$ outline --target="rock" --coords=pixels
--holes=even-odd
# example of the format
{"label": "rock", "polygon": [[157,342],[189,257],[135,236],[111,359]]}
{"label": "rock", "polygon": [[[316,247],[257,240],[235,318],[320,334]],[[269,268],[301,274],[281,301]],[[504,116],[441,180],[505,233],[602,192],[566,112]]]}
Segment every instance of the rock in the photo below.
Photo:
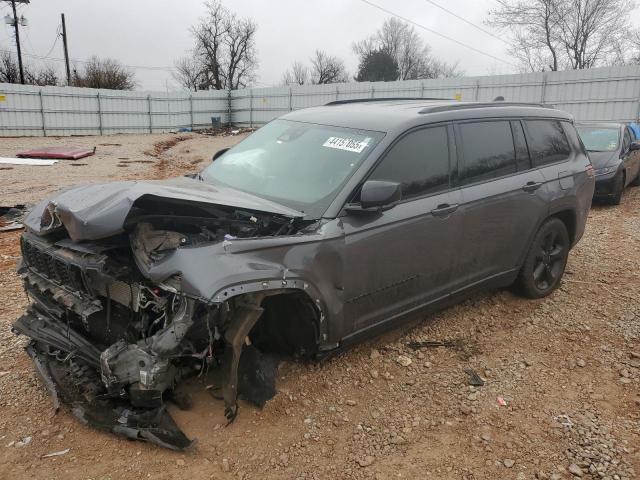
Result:
{"label": "rock", "polygon": [[535,476],[537,480],[548,480],[549,477],[547,476],[545,472],[541,471],[537,471],[539,472],[536,472]]}
{"label": "rock", "polygon": [[504,459],[503,461],[503,465],[507,468],[511,468],[515,465],[515,461],[511,459]]}
{"label": "rock", "polygon": [[558,473],[553,473],[549,478],[549,480],[562,480],[562,475]]}
{"label": "rock", "polygon": [[640,352],[636,352],[632,351],[630,354],[631,358],[638,359],[640,359]]}
{"label": "rock", "polygon": [[350,399],[345,401],[345,404],[349,406],[356,406],[356,402],[357,401],[353,400]]}
{"label": "rock", "polygon": [[481,435],[481,439],[487,442],[491,440],[491,435],[488,433],[484,433]]}
{"label": "rock", "polygon": [[374,456],[368,455],[367,456],[359,458],[357,461],[360,467],[367,467],[373,464],[375,460]]}
{"label": "rock", "polygon": [[576,464],[572,464],[568,466],[568,471],[575,476],[581,477],[583,476],[583,472],[581,468]]}
{"label": "rock", "polygon": [[393,437],[390,439],[390,443],[396,445],[401,445],[406,444],[406,439],[403,437],[398,435],[398,436]]}
{"label": "rock", "polygon": [[586,366],[586,364],[585,360],[581,359],[577,359],[576,364],[577,366],[582,368]]}
{"label": "rock", "polygon": [[381,357],[381,356],[380,352],[376,349],[372,349],[370,355],[370,359],[374,360]]}
{"label": "rock", "polygon": [[619,372],[621,377],[628,378],[630,377],[630,374],[628,370],[626,369],[624,369]]}
{"label": "rock", "polygon": [[462,404],[460,408],[460,412],[464,415],[468,415],[472,413],[472,408],[465,404]]}
{"label": "rock", "polygon": [[373,369],[369,371],[370,376],[374,379],[377,379],[379,376],[379,372],[377,370]]}
{"label": "rock", "polygon": [[223,458],[222,461],[222,468],[223,472],[230,472],[230,464],[228,459],[227,458]]}
{"label": "rock", "polygon": [[413,363],[412,362],[411,358],[408,357],[403,355],[399,355],[396,359],[396,362],[400,365],[404,367],[407,367],[411,365]]}
{"label": "rock", "polygon": [[633,381],[629,378],[625,377],[621,377],[619,380],[620,383],[627,384],[629,384]]}
{"label": "rock", "polygon": [[185,460],[183,459],[180,459],[176,460],[176,465],[179,467],[184,467],[185,465]]}

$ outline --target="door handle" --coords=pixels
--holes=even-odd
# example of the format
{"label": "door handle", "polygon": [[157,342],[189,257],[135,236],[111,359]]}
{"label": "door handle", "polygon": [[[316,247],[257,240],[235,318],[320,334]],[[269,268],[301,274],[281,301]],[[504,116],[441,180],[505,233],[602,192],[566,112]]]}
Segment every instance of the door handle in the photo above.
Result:
{"label": "door handle", "polygon": [[446,216],[452,213],[458,209],[458,204],[452,204],[444,203],[446,204],[441,204],[436,207],[438,208],[431,210],[431,214],[435,216],[442,217]]}
{"label": "door handle", "polygon": [[542,183],[540,182],[529,181],[521,188],[526,192],[533,192],[542,186]]}

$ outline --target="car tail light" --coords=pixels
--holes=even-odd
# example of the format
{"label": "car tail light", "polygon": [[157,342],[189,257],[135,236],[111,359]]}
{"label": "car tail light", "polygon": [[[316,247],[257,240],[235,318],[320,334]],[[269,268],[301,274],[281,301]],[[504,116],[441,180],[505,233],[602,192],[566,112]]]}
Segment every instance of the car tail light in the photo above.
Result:
{"label": "car tail light", "polygon": [[594,177],[594,169],[592,165],[593,164],[588,164],[585,169],[586,172],[589,177]]}

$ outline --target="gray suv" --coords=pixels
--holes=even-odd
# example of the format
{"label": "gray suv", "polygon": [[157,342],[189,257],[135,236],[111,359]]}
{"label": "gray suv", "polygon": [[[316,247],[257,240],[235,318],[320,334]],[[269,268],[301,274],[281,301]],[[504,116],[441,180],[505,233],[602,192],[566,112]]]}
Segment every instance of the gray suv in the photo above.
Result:
{"label": "gray suv", "polygon": [[209,371],[219,373],[214,382],[229,421],[236,416],[238,395],[260,405],[274,394],[275,354],[321,358],[417,314],[446,306],[481,288],[515,286],[525,295],[535,299],[549,294],[560,284],[570,248],[582,237],[594,189],[593,170],[569,114],[552,109],[520,104],[387,99],[334,102],[325,106],[292,112],[267,124],[238,145],[215,156],[212,164],[198,175],[164,181],[129,181],[78,187],[61,192],[37,205],[26,219],[27,229],[21,238],[23,259],[19,270],[32,303],[13,329],[32,338],[27,350],[55,398],[73,406],[73,412],[86,424],[179,450],[192,444],[165,410],[164,401],[188,404],[178,385],[182,379]]}

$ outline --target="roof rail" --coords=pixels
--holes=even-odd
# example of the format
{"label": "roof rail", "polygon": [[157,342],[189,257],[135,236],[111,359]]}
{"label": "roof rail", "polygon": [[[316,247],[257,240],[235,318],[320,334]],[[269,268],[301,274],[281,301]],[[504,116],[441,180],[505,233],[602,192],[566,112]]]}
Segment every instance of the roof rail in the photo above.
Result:
{"label": "roof rail", "polygon": [[455,103],[447,105],[441,105],[430,107],[426,107],[418,112],[419,114],[434,113],[445,111],[461,109],[483,108],[488,107],[509,107],[513,106],[530,107],[553,108],[553,106],[537,103],[515,102],[493,101],[494,102],[474,103]]}
{"label": "roof rail", "polygon": [[444,98],[417,97],[382,97],[380,98],[371,98],[349,99],[332,101],[325,104],[324,106],[331,106],[354,103],[363,103],[385,101],[410,100],[411,101],[424,101],[422,100],[431,101],[454,101],[454,99]]}

